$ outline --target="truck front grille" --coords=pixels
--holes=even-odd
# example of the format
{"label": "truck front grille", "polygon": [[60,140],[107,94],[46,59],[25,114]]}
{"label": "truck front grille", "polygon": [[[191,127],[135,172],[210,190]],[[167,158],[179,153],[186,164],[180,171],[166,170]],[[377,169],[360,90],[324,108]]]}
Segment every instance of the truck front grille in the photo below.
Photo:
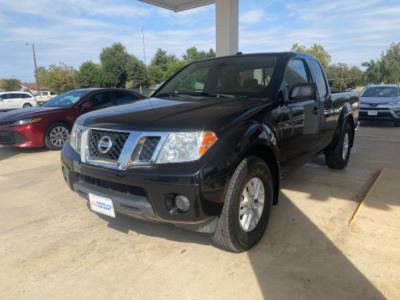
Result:
{"label": "truck front grille", "polygon": [[[90,130],[89,139],[89,150],[90,158],[94,160],[101,160],[113,162],[118,161],[119,157],[121,153],[125,143],[129,136],[129,133],[125,132],[117,132],[98,130]],[[103,137],[111,140],[112,146],[108,151],[104,153],[99,150],[99,144]]]}
{"label": "truck front grille", "polygon": [[167,137],[168,133],[158,132],[116,131],[105,129],[87,129],[82,135],[81,143],[85,153],[83,162],[99,166],[123,170],[135,165],[145,165],[154,163],[163,142]]}
{"label": "truck front grille", "polygon": [[150,161],[152,158],[156,149],[161,138],[162,137],[156,136],[154,137],[147,137],[143,138],[145,139],[137,156],[132,158],[134,161],[145,162]]}

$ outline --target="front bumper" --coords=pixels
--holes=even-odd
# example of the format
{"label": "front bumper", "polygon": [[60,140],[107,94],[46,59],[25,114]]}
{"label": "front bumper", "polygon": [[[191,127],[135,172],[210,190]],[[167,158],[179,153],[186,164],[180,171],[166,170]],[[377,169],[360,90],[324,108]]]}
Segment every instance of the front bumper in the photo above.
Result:
{"label": "front bumper", "polygon": [[[63,175],[70,188],[84,198],[88,200],[88,194],[91,193],[111,199],[116,212],[133,217],[153,221],[170,223],[197,231],[210,232],[214,230],[215,218],[221,210],[225,185],[227,178],[223,176],[212,180],[207,180],[206,184],[201,178],[201,173],[196,166],[185,164],[187,166],[156,166],[136,167],[123,171],[105,168],[82,163],[79,155],[67,143],[63,149],[61,158]],[[179,212],[174,208],[173,199],[177,194],[186,196],[190,201],[190,208],[188,212]]]}
{"label": "front bumper", "polygon": [[0,126],[0,145],[20,147],[21,148],[27,148],[44,147],[44,135],[41,129],[31,124],[16,126],[4,125],[6,126]]}
{"label": "front bumper", "polygon": [[364,108],[362,107],[360,111],[359,120],[364,121],[400,121],[400,110],[396,110],[388,108]]}

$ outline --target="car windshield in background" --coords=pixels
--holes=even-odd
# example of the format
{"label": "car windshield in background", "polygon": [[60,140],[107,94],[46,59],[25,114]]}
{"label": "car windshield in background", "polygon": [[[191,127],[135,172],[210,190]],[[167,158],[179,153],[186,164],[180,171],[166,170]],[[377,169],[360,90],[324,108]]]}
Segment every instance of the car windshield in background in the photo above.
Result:
{"label": "car windshield in background", "polygon": [[194,63],[190,65],[181,71],[161,88],[155,95],[157,97],[177,97],[181,96],[198,97],[234,98],[239,97],[259,98],[266,97],[266,93],[269,87],[275,68],[277,57],[272,55],[263,55],[261,59],[256,56],[231,57],[202,61]]}
{"label": "car windshield in background", "polygon": [[369,87],[362,93],[361,97],[396,97],[400,96],[399,89],[400,88],[394,87]]}
{"label": "car windshield in background", "polygon": [[82,90],[78,90],[76,91],[71,91],[55,97],[50,100],[43,105],[45,107],[70,107],[72,106],[79,101],[82,97],[86,95],[89,91]]}

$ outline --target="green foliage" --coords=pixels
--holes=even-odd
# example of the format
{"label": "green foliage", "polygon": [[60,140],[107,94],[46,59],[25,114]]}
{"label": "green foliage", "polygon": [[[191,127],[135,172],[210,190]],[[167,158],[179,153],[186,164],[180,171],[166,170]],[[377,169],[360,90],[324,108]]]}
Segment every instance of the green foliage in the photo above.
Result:
{"label": "green foliage", "polygon": [[42,67],[38,69],[40,83],[49,88],[52,93],[59,94],[65,92],[69,90],[79,88],[78,76],[78,72],[72,67],[68,66],[64,64],[58,65],[50,65],[48,69]]}
{"label": "green foliage", "polygon": [[92,61],[85,61],[80,67],[78,75],[78,80],[80,88],[99,87],[103,87],[105,78],[103,70],[101,65],[93,63]]}
{"label": "green foliage", "polygon": [[18,80],[14,78],[10,78],[6,79],[2,79],[2,83],[0,87],[2,89],[6,91],[13,91],[20,90],[21,88],[21,82]]}
{"label": "green foliage", "polygon": [[120,43],[115,43],[110,47],[104,48],[101,54],[100,53],[100,58],[104,73],[104,85],[111,87],[124,87],[128,79],[127,65],[129,60],[129,55],[126,50],[124,46]]}
{"label": "green foliage", "polygon": [[311,55],[317,58],[320,62],[324,69],[327,70],[329,65],[330,65],[331,60],[331,56],[329,54],[321,45],[315,44],[308,48],[302,45],[296,43],[296,44],[293,45],[291,50],[294,51],[303,53]]}
{"label": "green foliage", "polygon": [[160,83],[164,81],[164,74],[165,74],[160,65],[150,65],[147,69],[147,71],[149,82],[151,85]]}
{"label": "green foliage", "polygon": [[203,51],[197,51],[199,50],[195,47],[191,47],[186,50],[186,54],[183,55],[183,60],[187,61],[188,62],[192,62],[198,60],[210,58],[217,56],[213,49],[211,49],[207,52]]}
{"label": "green foliage", "polygon": [[148,78],[145,64],[140,60],[133,55],[130,55],[127,62],[127,66],[126,66],[129,83],[129,87],[136,88],[137,88],[141,86],[147,86],[148,84]]}
{"label": "green foliage", "polygon": [[376,60],[371,60],[368,62],[364,62],[363,65],[366,69],[364,76],[366,82],[371,83],[400,83],[400,43],[393,43],[387,51],[382,54],[380,59]]}
{"label": "green foliage", "polygon": [[327,69],[327,76],[330,83],[331,88],[339,90],[343,90],[357,87],[358,86],[363,85],[363,71],[359,68],[354,66],[350,68],[347,64],[341,63],[337,64],[330,65]]}

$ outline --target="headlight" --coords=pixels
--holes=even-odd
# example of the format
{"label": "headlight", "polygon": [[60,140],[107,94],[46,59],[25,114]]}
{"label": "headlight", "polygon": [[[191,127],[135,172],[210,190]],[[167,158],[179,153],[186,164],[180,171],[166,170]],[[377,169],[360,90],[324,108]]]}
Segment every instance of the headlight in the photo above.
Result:
{"label": "headlight", "polygon": [[167,163],[174,163],[194,161],[198,159],[209,150],[212,146],[217,140],[216,136],[213,132],[207,131],[202,131],[198,132],[176,132],[170,133],[159,154],[156,162],[160,164]]}
{"label": "headlight", "polygon": [[12,125],[17,126],[21,125],[25,125],[34,123],[38,122],[42,120],[42,118],[31,118],[29,119],[19,120],[13,123]]}
{"label": "headlight", "polygon": [[394,103],[389,103],[388,105],[393,108],[400,108],[400,102],[392,102]]}
{"label": "headlight", "polygon": [[70,142],[69,140],[70,145],[76,152],[80,153],[81,143],[81,139],[82,129],[78,126],[75,123],[70,134]]}

